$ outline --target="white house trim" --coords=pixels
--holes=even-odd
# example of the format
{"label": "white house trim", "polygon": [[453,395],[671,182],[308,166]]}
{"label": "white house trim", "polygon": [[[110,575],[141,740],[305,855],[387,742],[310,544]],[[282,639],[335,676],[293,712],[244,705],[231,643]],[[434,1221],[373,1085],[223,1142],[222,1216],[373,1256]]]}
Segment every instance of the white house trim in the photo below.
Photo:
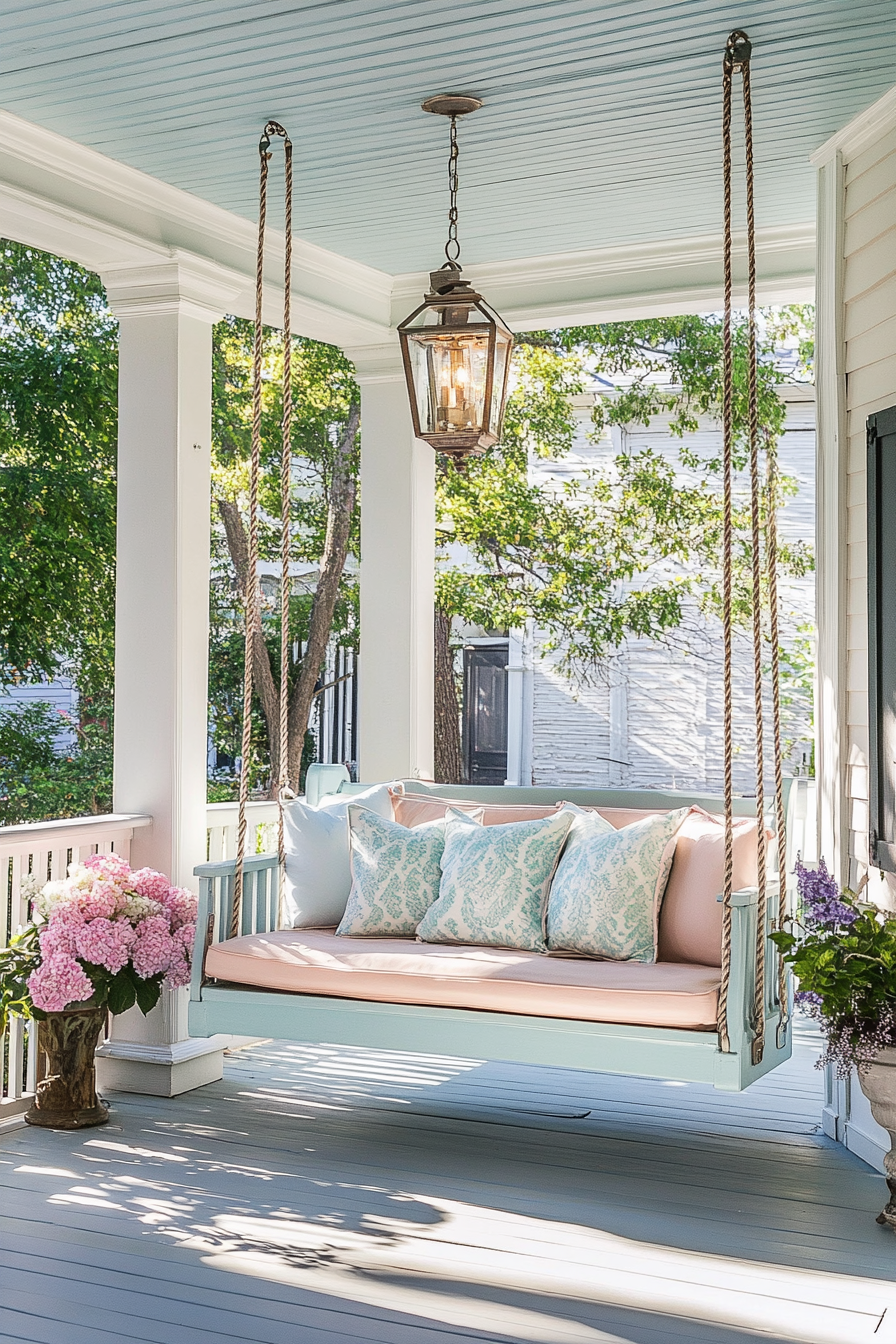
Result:
{"label": "white house trim", "polygon": [[896,127],[896,85],[875,102],[861,112],[820,146],[809,158],[818,169],[832,161],[838,153],[845,161],[855,157],[864,147]]}
{"label": "white house trim", "polygon": [[[8,112],[0,112],[0,207],[6,236],[68,258],[104,274],[175,260],[184,271],[213,271],[231,291],[228,311],[247,318],[254,312],[255,223]],[[517,329],[689,312],[718,306],[721,301],[721,234],[520,259],[466,268],[470,279],[484,287],[490,300]],[[429,285],[427,274],[391,275],[298,238],[294,242],[293,312],[296,332],[344,347],[388,345],[393,329]],[[759,294],[765,302],[812,299],[815,229],[808,223],[762,230],[758,238]],[[282,233],[269,229],[266,252],[266,320],[277,326],[282,310]],[[247,172],[254,171],[254,146],[247,147]]]}
{"label": "white house trim", "polygon": [[818,781],[819,851],[842,881],[847,881],[847,853],[844,808],[844,756],[841,739],[845,720],[846,579],[845,490],[846,419],[845,346],[843,333],[844,169],[842,154],[839,150],[818,169],[818,250],[816,320],[817,505],[817,565],[816,776]]}
{"label": "white house trim", "polygon": [[[722,233],[650,243],[641,243],[464,267],[464,273],[516,330],[709,310],[722,305]],[[812,222],[760,230],[757,238],[758,290],[763,302],[811,301],[814,295],[815,228]],[[395,276],[392,300],[392,322],[397,324],[429,285],[427,274],[415,273]],[[746,301],[746,254],[744,234],[735,236],[736,302]]]}

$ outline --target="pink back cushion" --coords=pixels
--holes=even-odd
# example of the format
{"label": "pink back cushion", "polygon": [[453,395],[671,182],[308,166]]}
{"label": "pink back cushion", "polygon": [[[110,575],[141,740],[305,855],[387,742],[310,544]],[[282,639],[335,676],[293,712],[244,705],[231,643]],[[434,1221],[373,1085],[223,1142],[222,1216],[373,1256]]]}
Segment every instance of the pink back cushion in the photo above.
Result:
{"label": "pink back cushion", "polygon": [[[725,847],[723,818],[695,810],[686,820],[679,833],[675,856],[665,894],[660,918],[658,960],[718,966],[721,960],[722,908],[718,898],[723,889]],[[757,824],[754,818],[735,818],[733,833],[733,890],[757,885]]]}
{"label": "pink back cushion", "polygon": [[[724,883],[724,819],[695,807],[678,832],[675,855],[659,914],[658,961],[718,966],[721,960],[722,910],[718,898]],[[407,827],[441,818],[449,806],[475,814],[481,807],[484,824],[491,825],[550,816],[561,804],[502,806],[392,792],[394,819]],[[737,818],[734,823],[734,890],[757,885],[756,821],[752,818]],[[584,809],[598,811],[617,829],[667,809],[592,807]]]}
{"label": "pink back cushion", "polygon": [[[678,832],[675,854],[659,916],[658,961],[717,966],[721,963],[722,910],[718,898],[724,886],[724,819],[695,807]],[[756,821],[752,818],[735,818],[733,832],[733,890],[755,886],[758,879]],[[600,808],[594,808],[618,830],[661,809]]]}
{"label": "pink back cushion", "polygon": [[392,791],[393,816],[396,822],[411,828],[443,817],[449,807],[473,815],[481,814],[484,825],[494,825],[526,820],[540,819],[554,815],[557,809],[557,804],[533,805],[509,805],[485,804],[478,802],[399,793]]}

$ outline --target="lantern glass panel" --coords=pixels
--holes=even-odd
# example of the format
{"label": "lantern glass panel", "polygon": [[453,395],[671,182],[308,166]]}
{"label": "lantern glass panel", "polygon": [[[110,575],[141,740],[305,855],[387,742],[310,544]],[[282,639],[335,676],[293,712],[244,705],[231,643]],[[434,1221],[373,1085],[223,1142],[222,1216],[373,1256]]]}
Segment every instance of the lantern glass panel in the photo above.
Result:
{"label": "lantern glass panel", "polygon": [[444,434],[480,432],[487,428],[484,423],[487,386],[489,331],[450,333],[431,328],[425,332],[409,332],[408,347],[412,366],[421,432],[425,434]]}
{"label": "lantern glass panel", "polygon": [[508,363],[512,346],[512,337],[499,328],[497,332],[494,359],[493,392],[490,411],[490,424],[485,427],[488,432],[499,438],[501,429],[501,421],[504,405],[504,393],[508,370]]}

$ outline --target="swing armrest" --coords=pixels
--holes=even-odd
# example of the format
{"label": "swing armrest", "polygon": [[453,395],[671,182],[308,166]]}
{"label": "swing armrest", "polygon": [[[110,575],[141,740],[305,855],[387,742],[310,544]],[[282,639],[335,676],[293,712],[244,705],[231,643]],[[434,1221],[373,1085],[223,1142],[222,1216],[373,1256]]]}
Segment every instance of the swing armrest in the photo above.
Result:
{"label": "swing armrest", "polygon": [[[191,979],[191,999],[197,1001],[201,998],[201,986],[205,979],[205,962],[208,949],[213,943],[225,941],[231,937],[234,883],[236,868],[235,858],[196,866],[194,873],[199,879],[199,900]],[[240,929],[242,935],[272,931],[278,927],[278,888],[279,862],[277,853],[249,856],[244,860]]]}
{"label": "swing armrest", "polygon": [[[731,966],[728,997],[728,1028],[732,1051],[749,1053],[752,1036],[752,1014],[756,975],[756,928],[758,909],[759,889],[754,887],[733,892],[731,898]],[[778,1013],[776,962],[777,950],[767,937],[774,930],[777,905],[777,880],[768,883],[768,901],[766,931],[765,1017]]]}

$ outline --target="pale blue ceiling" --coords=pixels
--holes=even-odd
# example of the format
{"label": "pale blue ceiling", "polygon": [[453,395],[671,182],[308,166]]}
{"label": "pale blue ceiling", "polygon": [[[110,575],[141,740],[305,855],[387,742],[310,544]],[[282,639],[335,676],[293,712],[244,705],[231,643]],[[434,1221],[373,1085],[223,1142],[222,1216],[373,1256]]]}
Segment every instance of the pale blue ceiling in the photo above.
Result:
{"label": "pale blue ceiling", "polygon": [[728,30],[745,26],[754,42],[753,80],[757,143],[759,224],[810,222],[814,215],[814,175],[806,156],[827,137],[896,82],[896,3],[892,0],[746,0],[740,4],[506,0],[303,0],[189,0],[176,6],[159,0],[46,0],[3,13],[0,106],[247,217],[256,217],[256,138],[266,117],[285,123],[297,149],[296,232],[318,244],[391,272],[425,269],[439,262],[444,231],[445,123],[418,110],[421,99],[441,91],[473,92],[485,100],[484,109],[461,125],[461,231],[464,261],[471,263],[714,232],[720,225],[719,61]]}

